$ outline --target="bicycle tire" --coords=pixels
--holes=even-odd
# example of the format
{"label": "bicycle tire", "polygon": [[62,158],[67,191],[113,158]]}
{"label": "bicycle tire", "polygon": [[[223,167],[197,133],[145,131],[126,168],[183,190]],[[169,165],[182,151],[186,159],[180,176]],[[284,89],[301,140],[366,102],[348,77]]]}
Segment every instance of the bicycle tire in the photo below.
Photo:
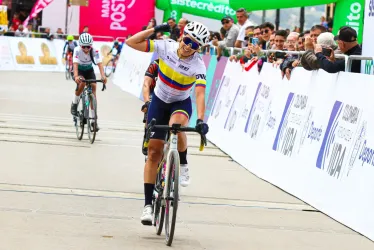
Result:
{"label": "bicycle tire", "polygon": [[[75,117],[75,123],[77,139],[80,140],[82,140],[84,132],[84,111],[82,97],[80,97],[78,103],[77,107],[78,113],[78,117]],[[79,105],[82,105],[82,108],[80,109],[79,110]]]}
{"label": "bicycle tire", "polygon": [[[105,74],[106,77],[110,77],[111,73],[112,75],[113,69],[113,60],[109,60],[106,65],[104,70]],[[110,63],[111,64],[112,64],[111,68],[109,68]],[[109,73],[106,72],[108,72],[108,68],[109,69]]]}
{"label": "bicycle tire", "polygon": [[71,76],[70,71],[70,67],[68,63],[69,62],[65,62],[65,74],[66,80],[69,80]]}
{"label": "bicycle tire", "polygon": [[163,183],[163,179],[162,177],[164,166],[164,162],[162,161],[159,166],[159,168],[156,179],[155,189],[158,194],[158,198],[154,197],[154,204],[153,208],[154,214],[153,225],[155,226],[156,232],[157,235],[161,235],[163,227],[165,215],[165,206],[162,206]]}
{"label": "bicycle tire", "polygon": [[90,143],[93,144],[95,140],[96,135],[97,121],[97,104],[95,96],[92,94],[90,94],[89,99],[90,101],[89,106],[90,104],[89,108],[90,110],[92,104],[94,115],[94,117],[92,118],[87,119],[88,123],[87,125],[88,129],[88,135]]}
{"label": "bicycle tire", "polygon": [[[165,185],[166,191],[166,198],[165,202],[166,206],[165,211],[165,231],[166,237],[165,241],[167,246],[171,246],[174,237],[176,222],[178,205],[179,201],[179,179],[180,171],[179,154],[174,150],[170,155],[168,160],[171,164],[169,168],[170,172],[166,175],[169,179],[168,184]],[[173,211],[171,217],[171,225],[169,225],[169,221],[170,211],[171,206],[173,207]],[[171,203],[170,196],[170,192],[173,191],[173,199]]]}

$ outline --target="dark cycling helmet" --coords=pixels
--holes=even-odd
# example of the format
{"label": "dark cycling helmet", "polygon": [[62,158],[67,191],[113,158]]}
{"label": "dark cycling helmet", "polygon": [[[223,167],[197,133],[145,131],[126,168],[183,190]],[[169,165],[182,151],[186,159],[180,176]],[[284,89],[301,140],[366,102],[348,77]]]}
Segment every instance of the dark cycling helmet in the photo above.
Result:
{"label": "dark cycling helmet", "polygon": [[116,46],[120,44],[119,43],[118,41],[114,41],[114,45]]}

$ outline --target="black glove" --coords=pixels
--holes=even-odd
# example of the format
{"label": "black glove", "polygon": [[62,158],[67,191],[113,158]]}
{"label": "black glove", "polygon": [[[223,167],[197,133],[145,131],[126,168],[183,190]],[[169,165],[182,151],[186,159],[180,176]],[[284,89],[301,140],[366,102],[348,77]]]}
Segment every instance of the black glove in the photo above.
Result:
{"label": "black glove", "polygon": [[203,135],[206,135],[208,133],[209,129],[209,128],[208,124],[204,123],[204,121],[200,119],[198,119],[196,123],[196,125],[195,129],[200,133]]}
{"label": "black glove", "polygon": [[147,111],[150,103],[148,100],[146,103],[142,105],[141,111],[145,110],[146,109]]}
{"label": "black glove", "polygon": [[155,33],[160,32],[170,32],[170,28],[169,24],[160,24],[162,25],[158,25],[154,27],[154,31]]}

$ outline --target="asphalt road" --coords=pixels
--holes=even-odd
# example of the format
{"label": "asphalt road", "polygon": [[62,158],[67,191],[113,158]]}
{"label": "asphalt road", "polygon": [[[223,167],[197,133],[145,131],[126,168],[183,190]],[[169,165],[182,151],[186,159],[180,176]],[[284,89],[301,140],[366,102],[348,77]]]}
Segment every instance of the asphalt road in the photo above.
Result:
{"label": "asphalt road", "polygon": [[[164,243],[164,234],[157,236],[153,227],[145,227],[139,222],[143,204],[143,173],[144,159],[141,152],[142,126],[141,102],[109,82],[107,91],[98,93],[99,121],[101,129],[94,144],[89,144],[86,134],[83,141],[76,140],[70,109],[75,84],[71,81],[65,81],[63,73],[0,72],[0,243],[0,250],[43,250],[150,249],[168,249]],[[291,250],[374,249],[373,242],[338,223],[299,200],[253,175],[233,161],[213,145],[209,145],[204,152],[198,152],[199,137],[191,135],[189,139],[189,161],[192,181],[190,186],[182,190],[175,240],[172,247],[178,249],[254,249],[259,250],[280,249]]]}

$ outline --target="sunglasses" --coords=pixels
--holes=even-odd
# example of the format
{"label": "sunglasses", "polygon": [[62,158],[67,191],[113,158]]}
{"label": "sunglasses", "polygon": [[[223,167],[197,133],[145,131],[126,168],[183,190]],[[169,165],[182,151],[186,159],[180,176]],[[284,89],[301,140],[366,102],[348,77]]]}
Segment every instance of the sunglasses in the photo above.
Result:
{"label": "sunglasses", "polygon": [[264,29],[266,30],[262,30],[261,33],[262,34],[266,33],[264,34],[266,34],[270,32],[270,30],[268,29]]}
{"label": "sunglasses", "polygon": [[221,21],[222,25],[230,23],[230,21],[222,21],[222,23]]}
{"label": "sunglasses", "polygon": [[198,50],[200,46],[197,42],[194,41],[190,38],[185,36],[183,39],[183,43],[187,45],[187,46],[190,45],[191,47],[191,49],[196,50]]}
{"label": "sunglasses", "polygon": [[91,46],[81,46],[82,49],[91,49]]}

